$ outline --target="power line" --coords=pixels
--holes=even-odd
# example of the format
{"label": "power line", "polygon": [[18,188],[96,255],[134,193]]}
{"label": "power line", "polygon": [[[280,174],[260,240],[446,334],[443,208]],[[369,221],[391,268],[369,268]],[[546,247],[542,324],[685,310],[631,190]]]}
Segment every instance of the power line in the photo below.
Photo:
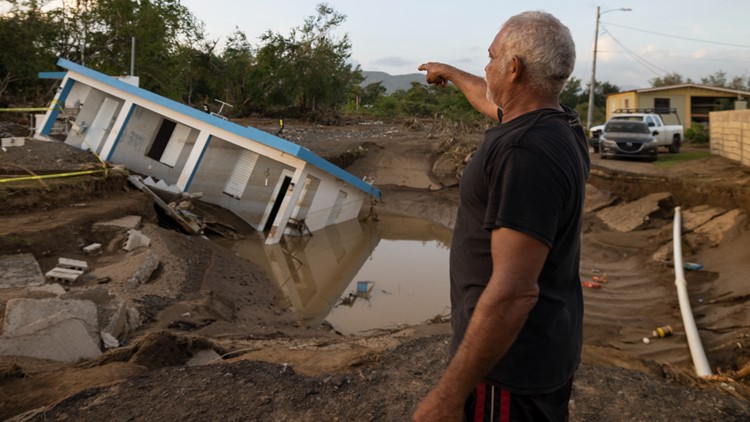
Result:
{"label": "power line", "polygon": [[609,25],[623,28],[635,31],[647,33],[666,37],[685,40],[705,43],[719,45],[729,46],[733,47],[746,48],[750,49],[750,45],[745,45],[713,41],[694,38],[674,35],[657,32],[653,31],[630,27],[622,25],[610,23],[606,23]]}
{"label": "power line", "polygon": [[655,71],[657,70],[662,72],[662,74],[667,74],[669,72],[652,63],[641,57],[637,54],[628,48],[623,44],[608,31],[605,28],[605,31],[612,39],[621,48],[637,62],[650,71],[656,75],[660,76],[659,72]]}

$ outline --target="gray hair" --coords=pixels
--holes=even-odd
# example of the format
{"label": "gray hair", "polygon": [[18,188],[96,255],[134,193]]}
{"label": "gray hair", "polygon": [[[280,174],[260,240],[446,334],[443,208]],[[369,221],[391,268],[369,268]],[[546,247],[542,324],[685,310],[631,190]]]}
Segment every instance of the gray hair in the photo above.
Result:
{"label": "gray hair", "polygon": [[564,85],[573,71],[576,55],[574,42],[570,30],[551,14],[540,11],[527,11],[512,17],[505,22],[501,30],[505,30],[502,47],[505,59],[509,60],[512,56],[518,56],[528,72],[530,87],[539,93],[559,95]]}

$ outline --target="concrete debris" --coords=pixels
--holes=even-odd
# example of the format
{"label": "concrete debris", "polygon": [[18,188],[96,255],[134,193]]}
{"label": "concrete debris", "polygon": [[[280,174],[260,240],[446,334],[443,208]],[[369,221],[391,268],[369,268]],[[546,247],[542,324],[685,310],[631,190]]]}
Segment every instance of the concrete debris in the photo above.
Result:
{"label": "concrete debris", "polygon": [[98,222],[93,225],[95,230],[99,228],[108,227],[112,227],[128,229],[135,229],[139,227],[141,223],[141,217],[136,215],[132,215],[104,222]]}
{"label": "concrete debris", "polygon": [[44,276],[36,260],[32,254],[18,254],[10,255],[0,256],[0,289],[43,285],[45,281]]}
{"label": "concrete debris", "polygon": [[86,329],[92,340],[98,344],[99,340],[98,329],[97,308],[93,302],[85,300],[64,300],[55,298],[49,299],[12,299],[8,301],[3,324],[3,336],[20,336],[31,335],[56,325],[66,320],[73,319],[81,322]]}
{"label": "concrete debris", "polygon": [[131,290],[148,281],[153,273],[158,267],[160,263],[160,258],[153,250],[149,250],[146,258],[139,269],[127,280],[125,288],[127,290]]}
{"label": "concrete debris", "polygon": [[110,349],[119,347],[119,341],[113,336],[107,332],[105,331],[101,331],[100,333],[103,345],[104,345],[105,349]]}
{"label": "concrete debris", "polygon": [[52,284],[46,284],[41,286],[37,286],[29,288],[29,292],[44,292],[53,294],[59,296],[65,294],[66,292],[65,288],[59,284],[54,283]]}
{"label": "concrete debris", "polygon": [[156,181],[155,179],[150,176],[143,180],[143,183],[151,188],[175,194],[178,194],[182,192],[180,188],[176,185],[168,185],[165,181],[161,180]]}
{"label": "concrete debris", "polygon": [[606,191],[603,191],[590,184],[586,184],[585,191],[585,195],[584,212],[588,213],[597,211],[613,204],[618,198]]}
{"label": "concrete debris", "polygon": [[64,258],[58,258],[58,263],[57,267],[60,268],[83,271],[84,272],[88,271],[88,265],[86,261]]}
{"label": "concrete debris", "polygon": [[723,241],[739,232],[740,228],[744,226],[748,220],[748,215],[740,209],[734,209],[723,214],[694,229],[695,234],[705,239],[709,247],[713,247],[717,246]]}
{"label": "concrete debris", "polygon": [[596,216],[611,230],[621,232],[628,232],[643,228],[647,225],[652,218],[657,217],[670,217],[673,213],[674,200],[671,193],[664,192],[651,194],[635,201],[607,208],[597,212]]}
{"label": "concrete debris", "polygon": [[31,334],[14,336],[0,335],[0,356],[21,356],[67,362],[76,362],[82,359],[92,358],[102,354],[97,341],[93,340],[87,328],[83,322],[77,319],[66,319]]}
{"label": "concrete debris", "polygon": [[200,366],[215,363],[221,362],[222,360],[221,356],[217,352],[212,349],[205,349],[201,350],[194,354],[192,358],[186,362],[185,366]]}
{"label": "concrete debris", "polygon": [[684,233],[692,231],[713,219],[727,212],[727,210],[719,208],[711,207],[707,205],[702,205],[687,209],[682,211],[682,227]]}
{"label": "concrete debris", "polygon": [[90,256],[97,255],[98,255],[102,253],[102,245],[99,243],[92,243],[92,244],[85,246],[82,250],[85,254]]}
{"label": "concrete debris", "polygon": [[85,271],[56,267],[49,271],[45,275],[46,279],[55,282],[61,282],[65,284],[71,284],[75,283],[78,279]]}
{"label": "concrete debris", "polygon": [[158,195],[147,186],[144,183],[140,176],[132,175],[128,177],[128,181],[137,188],[151,196],[157,206],[158,206],[184,230],[188,233],[194,235],[199,235],[203,233],[203,226],[194,215],[181,210],[176,210],[168,204]]}
{"label": "concrete debris", "polygon": [[25,144],[25,137],[5,137],[0,140],[0,143],[2,147],[2,148],[13,147],[24,146]]}
{"label": "concrete debris", "polygon": [[134,250],[140,247],[148,247],[150,244],[150,238],[139,231],[140,230],[130,229],[127,237],[123,246],[123,249],[129,252]]}

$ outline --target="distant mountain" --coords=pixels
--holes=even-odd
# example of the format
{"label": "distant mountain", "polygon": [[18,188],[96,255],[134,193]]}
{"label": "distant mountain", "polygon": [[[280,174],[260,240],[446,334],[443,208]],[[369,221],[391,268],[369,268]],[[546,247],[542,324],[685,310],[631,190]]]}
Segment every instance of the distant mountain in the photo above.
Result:
{"label": "distant mountain", "polygon": [[411,88],[411,82],[418,82],[426,85],[425,73],[416,73],[401,75],[391,75],[387,73],[378,71],[362,71],[362,74],[365,78],[361,85],[363,87],[373,83],[382,82],[382,86],[386,88],[386,93],[390,94],[400,89],[407,90]]}

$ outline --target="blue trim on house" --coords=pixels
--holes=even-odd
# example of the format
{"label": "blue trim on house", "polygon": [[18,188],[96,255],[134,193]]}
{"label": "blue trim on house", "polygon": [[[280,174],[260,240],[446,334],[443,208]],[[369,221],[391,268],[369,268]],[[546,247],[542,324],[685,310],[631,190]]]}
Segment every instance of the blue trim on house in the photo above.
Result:
{"label": "blue trim on house", "polygon": [[108,76],[65,59],[60,58],[56,64],[61,67],[88,77],[134,96],[139,97],[183,114],[187,116],[227,131],[240,137],[247,138],[306,161],[314,165],[336,177],[379,199],[381,195],[380,190],[316,155],[309,150],[286,140],[252,127],[245,127],[212,115],[138,87],[129,84],[114,77]]}
{"label": "blue trim on house", "polygon": [[60,112],[63,108],[66,100],[73,86],[74,82],[72,79],[67,79],[66,83],[61,87],[61,91],[56,104],[52,104],[52,109],[48,118],[41,132],[41,135],[48,136],[51,131],[56,120]]}
{"label": "blue trim on house", "polygon": [[38,78],[41,79],[63,79],[66,73],[67,72],[38,72]]}
{"label": "blue trim on house", "polygon": [[209,135],[203,148],[199,156],[197,161],[193,167],[193,170],[187,183],[183,191],[188,192],[191,185],[194,177],[199,167],[205,153],[214,135]]}
{"label": "blue trim on house", "polygon": [[123,135],[130,119],[135,109],[135,104],[131,103],[130,109],[127,112],[127,114],[118,134],[110,150],[108,155],[105,159],[105,161],[109,161],[113,155],[119,142]]}

